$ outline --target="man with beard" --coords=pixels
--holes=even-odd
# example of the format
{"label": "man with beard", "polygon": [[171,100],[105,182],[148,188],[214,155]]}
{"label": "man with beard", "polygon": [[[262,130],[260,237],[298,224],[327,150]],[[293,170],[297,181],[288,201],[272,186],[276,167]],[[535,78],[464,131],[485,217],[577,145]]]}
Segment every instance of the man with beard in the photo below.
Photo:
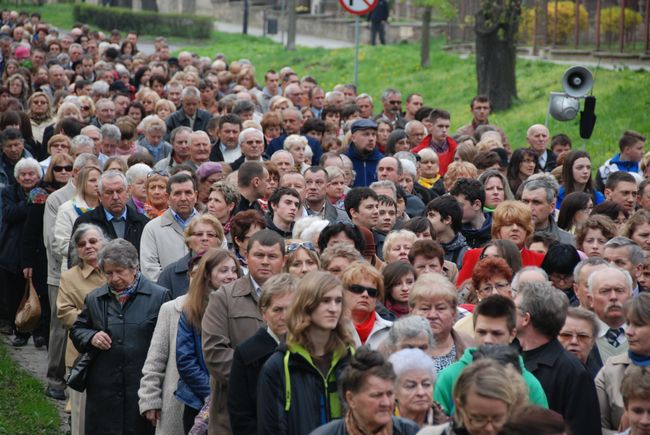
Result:
{"label": "man with beard", "polygon": [[627,271],[613,265],[608,265],[600,268],[593,272],[589,278],[588,283],[589,292],[588,297],[591,306],[598,319],[599,329],[596,341],[596,345],[600,354],[603,364],[611,357],[627,352],[628,344],[625,332],[627,325],[623,307],[626,302],[632,297],[632,279]]}

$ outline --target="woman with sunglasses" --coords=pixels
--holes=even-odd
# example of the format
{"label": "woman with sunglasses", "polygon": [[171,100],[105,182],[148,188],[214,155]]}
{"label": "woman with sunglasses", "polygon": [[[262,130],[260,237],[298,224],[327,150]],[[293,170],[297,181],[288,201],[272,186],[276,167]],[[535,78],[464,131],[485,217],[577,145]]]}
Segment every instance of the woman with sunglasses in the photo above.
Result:
{"label": "woman with sunglasses", "polygon": [[343,283],[346,311],[345,315],[352,323],[352,334],[356,346],[366,345],[376,350],[386,337],[392,325],[391,321],[385,320],[377,311],[377,301],[383,299],[384,288],[382,275],[379,271],[367,262],[355,262],[345,269],[341,278]]}
{"label": "woman with sunglasses", "polygon": [[260,374],[257,402],[258,435],[301,435],[311,433],[314,429],[342,416],[341,404],[337,388],[341,373],[351,357],[353,341],[343,315],[345,305],[344,290],[340,280],[326,272],[316,271],[307,274],[300,281],[289,309],[287,325],[288,331],[287,344],[274,353],[264,365]]}
{"label": "woman with sunglasses", "polygon": [[48,157],[40,162],[42,168],[44,172],[47,171],[51,163],[52,158],[56,155],[61,154],[71,155],[70,153],[71,145],[71,141],[69,137],[63,134],[58,134],[53,136],[48,140],[47,145],[47,149]]}
{"label": "woman with sunglasses", "polygon": [[294,240],[287,241],[286,250],[286,256],[283,268],[283,272],[289,273],[297,278],[301,278],[311,271],[315,271],[320,269],[320,260],[315,246],[309,241]]}

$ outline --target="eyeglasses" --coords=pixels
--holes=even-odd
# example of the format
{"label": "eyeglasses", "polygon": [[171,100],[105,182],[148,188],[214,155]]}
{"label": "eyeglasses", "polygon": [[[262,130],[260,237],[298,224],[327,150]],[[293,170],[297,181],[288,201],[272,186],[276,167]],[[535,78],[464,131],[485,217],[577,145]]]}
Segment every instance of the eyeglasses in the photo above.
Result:
{"label": "eyeglasses", "polygon": [[73,170],[73,166],[71,165],[68,165],[64,166],[53,166],[53,172],[61,172],[65,170],[66,172],[70,172]]}
{"label": "eyeglasses", "polygon": [[478,291],[479,294],[490,294],[495,290],[499,293],[507,289],[509,289],[510,285],[509,283],[505,282],[499,282],[501,283],[489,284],[488,284],[480,288]]}
{"label": "eyeglasses", "polygon": [[169,172],[165,170],[153,170],[147,174],[147,178],[157,175],[159,176],[168,177],[170,176]]}
{"label": "eyeglasses", "polygon": [[567,274],[567,275],[554,272],[549,274],[549,278],[550,280],[558,282],[571,283],[575,280],[574,279],[573,275],[569,274]]}
{"label": "eyeglasses", "polygon": [[373,298],[378,296],[380,294],[379,293],[378,289],[370,287],[366,287],[361,285],[353,284],[354,285],[350,285],[347,289],[353,293],[361,295],[365,292],[367,292],[368,296]]}
{"label": "eyeglasses", "polygon": [[311,251],[316,252],[316,249],[312,242],[306,241],[304,242],[293,242],[286,246],[286,252],[289,253],[293,252],[302,247],[303,248]]}
{"label": "eyeglasses", "polygon": [[484,427],[491,423],[494,427],[500,427],[504,423],[507,418],[507,415],[501,415],[488,417],[484,416],[474,416],[466,415],[470,425],[474,427]]}
{"label": "eyeglasses", "polygon": [[591,340],[592,336],[590,335],[591,334],[572,331],[561,331],[559,334],[560,338],[567,340],[571,340],[575,337],[577,340],[582,341],[587,341]]}
{"label": "eyeglasses", "polygon": [[47,101],[41,100],[33,100],[32,103],[38,105],[47,105],[48,103]]}

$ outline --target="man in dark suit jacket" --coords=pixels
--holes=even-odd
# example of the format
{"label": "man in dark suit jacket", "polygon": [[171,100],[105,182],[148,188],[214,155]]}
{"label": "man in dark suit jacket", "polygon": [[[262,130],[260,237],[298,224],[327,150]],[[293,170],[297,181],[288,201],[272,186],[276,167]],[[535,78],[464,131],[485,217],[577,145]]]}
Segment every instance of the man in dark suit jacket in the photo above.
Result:
{"label": "man in dark suit jacket", "polygon": [[131,207],[127,206],[128,194],[128,185],[125,175],[118,171],[106,171],[99,180],[100,204],[93,210],[78,217],[73,226],[72,235],[78,226],[84,223],[89,223],[99,226],[107,237],[111,239],[122,238],[130,242],[140,251],[140,240],[144,227],[149,220],[145,216],[138,213]]}
{"label": "man in dark suit jacket", "polygon": [[182,93],[182,107],[171,115],[166,119],[167,132],[166,140],[169,140],[169,136],[176,127],[183,126],[189,127],[194,131],[201,130],[207,132],[208,123],[212,117],[211,113],[199,108],[200,98],[200,92],[196,87],[190,86],[185,88]]}

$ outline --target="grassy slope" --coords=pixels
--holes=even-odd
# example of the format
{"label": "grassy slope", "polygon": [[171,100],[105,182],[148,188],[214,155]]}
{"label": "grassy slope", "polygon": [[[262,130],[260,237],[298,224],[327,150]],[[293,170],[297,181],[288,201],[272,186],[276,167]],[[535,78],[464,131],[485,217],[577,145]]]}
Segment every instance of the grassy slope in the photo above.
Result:
{"label": "grassy slope", "polygon": [[[361,92],[367,92],[375,98],[377,111],[379,98],[383,89],[390,86],[400,89],[404,96],[414,91],[424,95],[426,104],[445,108],[452,113],[452,129],[459,127],[469,121],[468,104],[476,91],[476,77],[473,57],[461,59],[456,55],[442,52],[442,39],[433,40],[431,67],[426,69],[419,68],[419,44],[407,44],[376,47],[362,46],[360,52],[359,88]],[[587,148],[599,164],[615,151],[619,135],[626,129],[636,129],[646,134],[650,133],[650,74],[645,72],[592,70],[596,75],[594,94],[598,99],[596,109],[598,122]],[[224,53],[229,59],[248,58],[257,66],[258,80],[262,79],[264,71],[269,68],[279,69],[287,65],[293,66],[299,74],[311,74],[328,90],[338,83],[351,82],[353,73],[353,49],[332,50],[303,48],[288,54],[278,45],[268,40],[237,35],[216,34],[214,43],[209,46],[189,48],[203,55],[212,56],[218,52]],[[549,92],[561,90],[560,80],[567,66],[521,60],[517,64],[517,75],[519,99],[511,110],[491,116],[491,121],[503,127],[515,149],[524,144],[526,130],[532,123],[544,123]],[[577,121],[562,123],[552,120],[550,126],[552,134],[564,131],[580,144]]]}
{"label": "grassy slope", "polygon": [[44,388],[39,382],[17,366],[10,358],[3,344],[0,344],[0,399],[0,433],[13,434],[57,434],[60,426],[60,420],[58,412],[45,396],[43,392]]}
{"label": "grassy slope", "polygon": [[[400,89],[405,97],[411,91],[423,94],[427,105],[446,108],[452,113],[452,129],[456,128],[469,121],[468,103],[477,91],[474,58],[461,59],[456,55],[442,52],[443,39],[434,39],[431,51],[431,67],[423,70],[419,66],[419,44],[411,44],[374,47],[362,46],[360,52],[359,91],[369,93],[375,98],[377,111],[379,98],[383,89],[390,86]],[[270,68],[278,69],[287,65],[293,66],[299,74],[311,74],[328,90],[338,83],[351,82],[353,73],[353,49],[330,50],[309,48],[301,48],[291,53],[285,52],[281,46],[266,39],[214,33],[211,44],[196,45],[192,42],[179,43],[202,55],[212,56],[221,51],[230,59],[248,58],[257,66],[258,80],[262,80],[264,71]],[[650,135],[650,74],[645,72],[592,70],[596,75],[594,94],[598,99],[596,109],[598,121],[592,138],[586,147],[598,165],[616,151],[618,138],[624,129],[634,129]],[[548,63],[519,60],[517,67],[517,75],[519,99],[511,110],[491,116],[491,122],[503,126],[514,148],[524,145],[526,128],[532,124],[544,122],[549,92],[561,90],[560,80],[566,67]],[[17,9],[40,10],[45,20],[63,28],[68,28],[72,25],[71,8],[69,4],[49,4],[41,7],[22,5]],[[552,134],[564,132],[580,144],[577,121],[562,123],[552,120],[550,126]],[[15,5],[2,2],[0,6],[7,5],[13,9]]]}

